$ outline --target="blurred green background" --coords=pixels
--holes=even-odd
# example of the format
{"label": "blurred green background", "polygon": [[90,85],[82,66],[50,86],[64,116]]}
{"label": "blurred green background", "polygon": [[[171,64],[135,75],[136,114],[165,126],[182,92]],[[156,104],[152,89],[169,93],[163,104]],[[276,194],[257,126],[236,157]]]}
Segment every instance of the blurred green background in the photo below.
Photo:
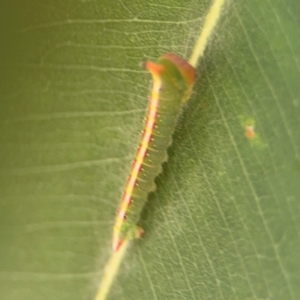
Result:
{"label": "blurred green background", "polygon": [[[164,0],[96,0],[30,1],[4,1],[0,6],[0,162],[0,298],[4,300],[93,300],[106,261],[111,253],[111,233],[117,207],[138,142],[151,85],[151,77],[141,65],[147,59],[153,60],[167,52],[174,52],[186,58],[190,55],[211,1]],[[157,192],[151,195],[140,220],[146,232],[143,238],[133,243],[123,263],[109,299],[173,299],[214,299],[300,299],[299,271],[300,267],[300,51],[300,2],[296,0],[253,1],[229,1],[224,9],[221,21],[209,44],[204,58],[197,69],[198,79],[194,92],[179,121],[163,174],[157,178]],[[252,139],[245,136],[246,129],[254,127],[255,135]]]}

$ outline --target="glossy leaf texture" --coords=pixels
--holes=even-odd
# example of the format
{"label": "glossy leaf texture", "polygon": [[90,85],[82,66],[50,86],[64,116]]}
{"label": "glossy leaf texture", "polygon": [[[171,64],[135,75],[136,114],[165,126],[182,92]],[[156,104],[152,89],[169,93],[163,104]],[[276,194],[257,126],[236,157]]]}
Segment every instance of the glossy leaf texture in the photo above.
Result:
{"label": "glossy leaf texture", "polygon": [[[31,1],[3,4],[0,32],[3,41],[1,45],[0,161],[0,298],[7,300],[92,300],[111,251],[112,226],[130,166],[138,144],[151,85],[151,75],[142,67],[146,59],[154,60],[165,52],[174,52],[186,58],[190,55],[211,2],[182,0],[64,1]],[[150,195],[140,222],[146,231],[144,237],[131,245],[108,299],[178,300],[183,299],[285,299],[300,299],[299,271],[300,267],[300,57],[300,5],[298,0],[233,1],[226,4],[219,24],[197,69],[198,77],[192,98],[187,104],[174,134],[174,141],[169,150],[169,161],[163,165],[163,172],[157,179],[157,191]]]}

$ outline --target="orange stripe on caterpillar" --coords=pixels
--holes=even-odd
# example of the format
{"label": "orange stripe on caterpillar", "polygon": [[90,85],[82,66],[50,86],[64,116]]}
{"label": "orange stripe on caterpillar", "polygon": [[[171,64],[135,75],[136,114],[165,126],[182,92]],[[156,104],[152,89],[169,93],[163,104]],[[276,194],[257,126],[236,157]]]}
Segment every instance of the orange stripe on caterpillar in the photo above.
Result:
{"label": "orange stripe on caterpillar", "polygon": [[[142,165],[147,152],[147,149],[151,140],[152,133],[155,125],[155,121],[157,116],[157,110],[159,95],[155,90],[151,96],[149,109],[146,120],[145,128],[135,160],[132,167],[124,194],[122,198],[121,203],[120,209],[117,215],[116,221],[114,229],[113,240],[113,250],[116,252],[122,243],[122,239],[119,236],[121,226],[123,222],[126,217],[126,212],[130,204],[131,200],[132,193],[136,184],[138,175]],[[155,64],[148,62],[145,67],[152,69],[155,75],[155,72],[159,72],[162,68],[155,68]],[[136,237],[140,236],[143,232],[142,228],[138,228],[136,233]],[[158,76],[156,77],[158,81],[160,81]]]}

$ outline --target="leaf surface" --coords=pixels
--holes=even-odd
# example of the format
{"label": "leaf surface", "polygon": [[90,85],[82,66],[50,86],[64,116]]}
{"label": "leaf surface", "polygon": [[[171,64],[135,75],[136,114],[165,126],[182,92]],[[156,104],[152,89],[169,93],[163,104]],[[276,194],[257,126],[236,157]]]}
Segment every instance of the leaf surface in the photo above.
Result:
{"label": "leaf surface", "polygon": [[[14,4],[5,4],[0,32],[3,42],[1,59],[0,162],[0,297],[6,300],[88,300],[93,298],[111,249],[111,234],[115,215],[142,129],[142,123],[151,87],[151,77],[141,66],[146,59],[154,60],[165,52],[174,52],[188,59],[210,6],[210,1],[171,0],[167,1],[61,1],[53,0]],[[169,161],[163,165],[164,171],[157,179],[157,191],[151,195],[140,220],[146,232],[143,238],[133,243],[126,257],[110,295],[109,299],[215,299],[299,299],[300,239],[300,133],[300,38],[300,5],[298,0],[256,1],[232,1],[226,5],[220,22],[197,69],[198,77],[193,96],[187,104],[174,134],[174,141],[169,150]]]}

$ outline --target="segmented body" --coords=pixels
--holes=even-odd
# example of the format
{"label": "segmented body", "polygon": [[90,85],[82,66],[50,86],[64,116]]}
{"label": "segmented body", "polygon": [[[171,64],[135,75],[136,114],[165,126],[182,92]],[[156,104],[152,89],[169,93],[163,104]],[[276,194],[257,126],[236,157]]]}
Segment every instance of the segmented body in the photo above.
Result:
{"label": "segmented body", "polygon": [[167,149],[172,141],[172,135],[174,131],[178,117],[182,109],[182,105],[190,96],[196,76],[195,69],[184,60],[174,54],[169,53],[163,56],[155,63],[148,61],[145,65],[152,75],[153,79],[153,85],[143,133],[139,147],[134,161],[131,170],[116,218],[113,235],[113,250],[117,251],[124,240],[135,238],[140,236],[143,232],[141,228],[137,226],[140,216],[141,211],[145,203],[150,192],[155,190],[155,178],[162,170],[162,163],[167,160]]}

